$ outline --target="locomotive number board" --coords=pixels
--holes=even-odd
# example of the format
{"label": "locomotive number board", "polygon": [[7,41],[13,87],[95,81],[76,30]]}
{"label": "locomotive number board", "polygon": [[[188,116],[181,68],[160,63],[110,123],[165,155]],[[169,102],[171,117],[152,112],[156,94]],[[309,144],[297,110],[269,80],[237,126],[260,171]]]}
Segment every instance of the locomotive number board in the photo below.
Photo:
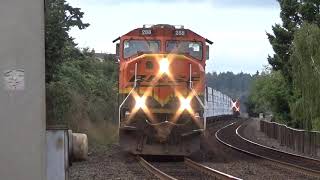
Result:
{"label": "locomotive number board", "polygon": [[175,36],[185,36],[186,33],[185,30],[175,30]]}
{"label": "locomotive number board", "polygon": [[142,35],[151,35],[152,34],[152,30],[150,29],[142,29],[141,32]]}

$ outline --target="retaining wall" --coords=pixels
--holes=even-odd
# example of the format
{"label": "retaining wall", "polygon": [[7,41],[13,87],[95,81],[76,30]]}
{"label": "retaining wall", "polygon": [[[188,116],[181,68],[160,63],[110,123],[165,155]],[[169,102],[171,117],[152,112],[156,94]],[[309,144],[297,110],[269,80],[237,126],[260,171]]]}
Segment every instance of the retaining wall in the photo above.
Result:
{"label": "retaining wall", "polygon": [[260,123],[260,131],[265,133],[269,138],[277,139],[277,140],[280,144],[281,145],[289,147],[297,152],[313,156],[316,156],[320,157],[320,132],[312,131],[308,131],[296,129],[280,124],[273,122],[269,122],[261,120]]}

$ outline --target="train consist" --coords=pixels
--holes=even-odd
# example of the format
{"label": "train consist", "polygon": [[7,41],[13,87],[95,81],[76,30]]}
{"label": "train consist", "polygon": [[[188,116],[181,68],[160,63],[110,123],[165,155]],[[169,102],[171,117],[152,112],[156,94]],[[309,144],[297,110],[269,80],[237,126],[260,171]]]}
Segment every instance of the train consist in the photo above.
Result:
{"label": "train consist", "polygon": [[206,117],[220,116],[229,115],[239,116],[240,114],[240,101],[238,100],[233,99],[226,95],[210,87],[207,87],[206,90],[206,109],[205,111]]}
{"label": "train consist", "polygon": [[165,155],[186,156],[200,149],[200,136],[206,128],[206,120],[208,116],[233,114],[238,108],[231,98],[210,88],[206,88],[205,77],[205,68],[206,62],[209,58],[209,45],[211,41],[182,26],[175,26],[163,24],[157,24],[135,29],[116,39],[113,42],[121,41],[116,46],[119,61],[119,141],[121,148],[134,154],[153,155]]}

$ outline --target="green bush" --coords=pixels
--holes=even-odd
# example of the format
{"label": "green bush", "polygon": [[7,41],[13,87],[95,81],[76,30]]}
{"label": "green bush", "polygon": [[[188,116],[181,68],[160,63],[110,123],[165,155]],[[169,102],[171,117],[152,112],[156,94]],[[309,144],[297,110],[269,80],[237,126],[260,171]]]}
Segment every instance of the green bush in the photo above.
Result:
{"label": "green bush", "polygon": [[64,0],[46,0],[45,29],[46,83],[46,91],[47,127],[56,126],[70,127],[73,131],[86,133],[89,137],[89,142],[113,142],[117,129],[115,124],[117,117],[117,67],[114,63],[114,56],[110,55],[106,56],[105,61],[101,62],[94,57],[95,51],[85,47],[82,51],[78,49],[73,39],[69,34],[69,30],[74,27],[80,29],[84,29],[90,25],[82,21],[84,13],[79,8],[75,8],[70,5]]}
{"label": "green bush", "polygon": [[65,124],[75,131],[88,133],[88,135],[93,134],[97,137],[97,133],[89,132],[90,130],[97,129],[95,125],[103,125],[114,126],[117,119],[117,66],[109,60],[101,62],[91,57],[86,58],[88,59],[68,61],[61,64],[55,77],[55,81],[48,84],[47,87],[47,117],[49,125],[61,125]]}
{"label": "green bush", "polygon": [[251,114],[268,113],[272,113],[275,118],[278,122],[285,122],[289,125],[291,123],[290,119],[288,99],[289,95],[285,85],[285,80],[280,72],[276,71],[271,71],[267,70],[261,73],[261,75],[257,76],[255,80],[254,80],[252,84],[251,91],[248,102],[249,106],[249,113]]}

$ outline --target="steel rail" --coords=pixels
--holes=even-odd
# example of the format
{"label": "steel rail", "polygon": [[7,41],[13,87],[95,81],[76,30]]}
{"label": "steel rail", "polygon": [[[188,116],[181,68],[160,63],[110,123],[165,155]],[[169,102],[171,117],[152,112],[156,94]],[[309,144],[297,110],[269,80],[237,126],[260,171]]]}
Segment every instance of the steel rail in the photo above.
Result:
{"label": "steel rail", "polygon": [[151,173],[158,178],[162,180],[177,180],[177,179],[163,172],[146,161],[146,160],[139,156],[137,156],[137,158],[141,166],[143,167]]}
{"label": "steel rail", "polygon": [[[232,123],[218,130],[215,134],[216,139],[221,143],[229,147],[234,149],[252,156],[270,161],[279,165],[284,168],[289,168],[297,170],[303,173],[317,177],[320,177],[320,171],[311,169],[287,162],[277,160],[277,159],[270,158],[262,155],[245,150],[230,144],[222,140],[218,135],[220,132],[222,130],[226,128],[235,124],[236,123]],[[292,154],[284,153],[283,154],[291,155],[292,157]],[[263,148],[271,150],[262,146],[260,146]],[[302,158],[304,157],[299,156]]]}
{"label": "steel rail", "polygon": [[203,165],[193,161],[191,159],[185,158],[184,160],[185,164],[191,168],[196,170],[202,173],[213,177],[218,179],[225,180],[241,180],[241,179],[225,173],[219,171]]}
{"label": "steel rail", "polygon": [[240,136],[239,129],[243,127],[243,125],[240,125],[236,130],[236,132],[237,136],[246,141],[253,144],[264,148],[269,149],[273,151],[278,151],[276,152],[287,154],[301,158],[307,159],[308,160],[313,161],[320,164],[320,160],[318,159],[317,159],[310,157],[305,156],[293,153],[287,152],[277,149],[263,145],[256,142],[254,142],[246,138],[241,135]]}

